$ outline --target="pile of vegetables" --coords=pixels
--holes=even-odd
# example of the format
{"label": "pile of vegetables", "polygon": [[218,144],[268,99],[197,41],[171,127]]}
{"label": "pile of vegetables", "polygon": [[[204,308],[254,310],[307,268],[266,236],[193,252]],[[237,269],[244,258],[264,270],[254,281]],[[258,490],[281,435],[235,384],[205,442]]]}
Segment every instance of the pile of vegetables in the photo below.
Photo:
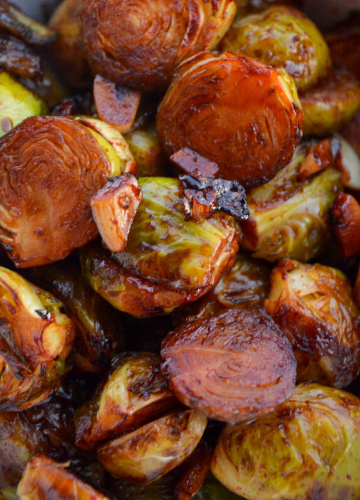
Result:
{"label": "pile of vegetables", "polygon": [[30,19],[6,0],[0,0],[0,500],[128,500],[229,500],[241,497],[247,500],[360,500],[360,98],[359,67],[360,12],[325,36],[301,10],[301,1],[265,0],[62,0],[47,27]]}

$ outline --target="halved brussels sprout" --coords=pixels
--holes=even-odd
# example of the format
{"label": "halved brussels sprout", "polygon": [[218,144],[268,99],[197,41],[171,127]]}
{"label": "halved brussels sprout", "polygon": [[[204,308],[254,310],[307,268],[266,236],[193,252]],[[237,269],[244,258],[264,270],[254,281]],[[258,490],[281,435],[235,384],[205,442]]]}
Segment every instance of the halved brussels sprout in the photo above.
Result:
{"label": "halved brussels sprout", "polygon": [[136,430],[101,446],[98,450],[98,458],[102,464],[113,476],[121,478],[131,483],[140,484],[146,484],[161,477],[182,463],[194,450],[198,444],[207,426],[207,418],[199,411],[188,409],[169,414]]}
{"label": "halved brussels sprout", "polygon": [[318,264],[304,264],[291,260],[283,260],[273,270],[271,280],[271,288],[269,297],[265,302],[265,308],[288,338],[292,344],[297,361],[297,378],[298,382],[309,381],[327,384],[340,388],[349,384],[360,373],[360,312],[352,298],[352,291],[349,281],[344,274],[336,269]]}
{"label": "halved brussels sprout", "polygon": [[329,237],[329,221],[328,212],[335,198],[337,191],[341,190],[341,174],[337,169],[331,167],[314,177],[299,181],[298,176],[302,164],[315,145],[314,143],[303,143],[296,151],[293,159],[287,167],[278,173],[274,179],[265,185],[251,190],[247,195],[250,218],[241,224],[242,232],[239,243],[245,248],[253,252],[253,257],[263,258],[271,262],[286,257],[307,261],[321,253]]}
{"label": "halved brussels sprout", "polygon": [[203,440],[188,458],[180,467],[180,477],[176,483],[173,490],[174,500],[191,500],[202,487],[210,468],[210,464],[213,450]]}
{"label": "halved brussels sprout", "polygon": [[44,438],[31,424],[23,413],[0,412],[0,446],[1,450],[0,457],[0,489],[17,486],[21,478],[26,465],[28,461],[35,452],[47,452],[47,447]]}
{"label": "halved brussels sprout", "polygon": [[28,463],[23,476],[19,484],[17,491],[20,500],[42,500],[46,499],[67,500],[111,500],[99,492],[76,476],[65,468],[66,466],[55,461],[43,455],[38,454],[31,459]]}
{"label": "halved brussels sprout", "polygon": [[49,27],[53,29],[57,34],[57,39],[49,48],[52,61],[63,82],[71,87],[80,88],[90,88],[92,83],[91,72],[82,43],[80,22],[79,15],[83,7],[84,0],[63,0],[55,10],[49,22]]}
{"label": "halved brussels sprout", "polygon": [[252,418],[270,411],[293,393],[295,387],[296,363],[290,342],[284,336],[270,316],[258,307],[245,306],[239,309],[226,309],[209,318],[186,322],[163,339],[161,354],[163,361],[163,370],[169,375],[170,387],[181,402],[189,406],[204,412],[208,418],[234,423]]}
{"label": "halved brussels sprout", "polygon": [[307,16],[295,8],[283,6],[274,6],[260,13],[238,19],[231,27],[221,43],[221,49],[249,56],[265,64],[275,67],[285,69],[287,73],[293,77],[299,90],[304,91],[316,84],[318,80],[326,76],[331,66],[331,59],[329,50],[321,33]]}
{"label": "halved brussels sprout", "polygon": [[347,123],[353,118],[360,106],[360,87],[359,83],[349,70],[336,68],[331,70],[327,78],[322,79],[318,84],[299,96],[302,109],[304,113],[303,131],[305,136],[325,136],[334,132]]}
{"label": "halved brussels sprout", "polygon": [[192,291],[179,289],[162,285],[158,285],[153,282],[129,273],[113,260],[100,244],[95,243],[88,245],[79,252],[83,275],[93,289],[118,310],[125,312],[139,318],[151,317],[169,313],[179,306],[195,300],[200,296],[206,293],[209,288],[196,288]]}
{"label": "halved brussels sprout", "polygon": [[104,382],[99,385],[93,399],[78,410],[75,418],[76,424],[76,444],[80,447],[86,449],[92,448],[103,441],[113,438],[130,430],[139,427],[152,419],[157,417],[175,405],[176,400],[169,388],[167,382],[160,369],[161,357],[150,353],[128,353],[118,356],[114,361],[115,369]]}
{"label": "halved brussels sprout", "polygon": [[0,239],[10,257],[18,267],[29,267],[46,264],[64,258],[76,248],[80,247],[97,236],[97,229],[90,213],[90,197],[106,183],[107,177],[113,175],[120,162],[111,145],[97,133],[67,117],[29,117],[3,137],[0,141]]}
{"label": "halved brussels sprout", "polygon": [[48,109],[44,101],[22,85],[5,72],[0,72],[0,137],[10,131],[13,127],[17,125],[25,119],[31,116],[38,115],[44,115],[48,113]]}
{"label": "halved brussels sprout", "polygon": [[58,387],[63,376],[67,371],[66,359],[70,352],[75,336],[75,329],[70,319],[59,311],[63,304],[49,293],[33,285],[16,273],[4,268],[0,268],[0,311],[1,323],[0,348],[0,410],[22,410],[30,407],[40,402],[50,395],[53,390]]}
{"label": "halved brussels sprout", "polygon": [[221,56],[208,53],[202,53],[184,62],[178,69],[173,81],[160,105],[157,117],[157,130],[161,143],[169,156],[183,148],[187,147],[219,165],[219,175],[226,179],[235,180],[247,186],[259,185],[274,177],[276,173],[290,161],[302,134],[301,127],[303,116],[293,79],[282,70],[278,71],[248,57],[227,52]]}
{"label": "halved brussels sprout", "polygon": [[330,500],[349,500],[358,498],[360,494],[360,476],[357,471],[360,457],[360,400],[351,394],[335,389],[314,384],[302,384],[297,387],[293,396],[280,406],[272,413],[259,419],[234,426],[227,425],[221,434],[213,456],[211,467],[212,472],[226,487],[249,500],[294,500],[303,499],[316,500],[323,498]]}
{"label": "halved brussels sprout", "polygon": [[126,0],[87,0],[80,16],[85,51],[93,73],[101,75],[123,86],[135,89],[155,90],[167,87],[176,68],[182,60],[201,51],[213,49],[229,27],[236,11],[236,6],[234,0],[219,0],[215,2],[204,0],[181,0],[177,2],[165,0],[146,0],[130,2]]}
{"label": "halved brussels sprout", "polygon": [[112,358],[124,346],[123,327],[123,321],[118,312],[106,301],[92,289],[82,275],[79,263],[70,258],[62,262],[30,269],[26,274],[29,280],[46,289],[52,293],[62,301],[66,313],[76,326],[77,334],[74,344],[73,355],[74,363],[81,371],[97,373],[102,373],[108,369]]}
{"label": "halved brussels sprout", "polygon": [[149,127],[142,127],[125,135],[125,139],[136,162],[138,173],[140,177],[158,176],[162,176],[166,175],[167,169],[167,159],[162,149],[154,126]]}

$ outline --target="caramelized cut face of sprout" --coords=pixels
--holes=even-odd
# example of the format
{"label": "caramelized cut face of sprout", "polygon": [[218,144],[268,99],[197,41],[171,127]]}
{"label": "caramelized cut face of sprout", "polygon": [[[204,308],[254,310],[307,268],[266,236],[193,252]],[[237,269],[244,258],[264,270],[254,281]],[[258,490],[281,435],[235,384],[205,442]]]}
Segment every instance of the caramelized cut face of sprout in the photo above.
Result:
{"label": "caramelized cut face of sprout", "polygon": [[1,449],[0,460],[0,488],[16,487],[22,476],[24,470],[28,461],[35,452],[47,452],[47,446],[43,437],[31,424],[24,413],[14,413],[0,411],[0,445]]}
{"label": "caramelized cut face of sprout", "polygon": [[163,360],[163,370],[169,376],[171,389],[181,402],[205,413],[208,418],[216,419],[234,424],[267,413],[290,396],[295,389],[296,363],[291,346],[272,319],[261,309],[249,306],[238,309],[225,309],[209,319],[199,319],[192,322],[186,322],[167,336],[162,343],[161,355]]}
{"label": "caramelized cut face of sprout", "polygon": [[70,352],[75,336],[75,329],[70,319],[59,311],[63,304],[49,293],[36,287],[16,273],[4,268],[0,268],[0,316],[1,320],[0,337],[0,410],[17,411],[26,409],[46,399],[60,383],[61,379],[68,370],[66,359]]}
{"label": "caramelized cut face of sprout", "polygon": [[265,302],[265,308],[288,338],[292,344],[297,361],[297,378],[299,382],[310,381],[327,384],[339,388],[344,387],[354,380],[360,371],[360,339],[359,310],[352,298],[352,292],[350,284],[344,274],[335,269],[317,264],[304,264],[291,260],[283,260],[273,270],[271,280],[271,288],[269,297]]}
{"label": "caramelized cut face of sprout", "polygon": [[62,301],[66,313],[71,319],[76,327],[77,333],[72,354],[75,364],[81,371],[95,373],[102,373],[109,368],[111,360],[114,356],[124,345],[123,328],[123,321],[118,312],[106,301],[92,289],[82,275],[79,265],[70,258],[62,262],[30,269],[27,273],[28,278],[39,286],[48,290]]}
{"label": "caramelized cut face of sprout", "polygon": [[125,87],[148,90],[162,89],[167,87],[176,68],[181,61],[201,51],[213,49],[229,27],[235,14],[236,6],[234,0],[218,0],[212,3],[205,0],[146,0],[130,2],[126,0],[85,0],[81,16],[83,41],[88,60],[94,74],[99,74]]}
{"label": "caramelized cut face of sprout", "polygon": [[360,106],[360,86],[358,80],[346,69],[333,68],[327,77],[323,79],[316,85],[299,96],[304,116],[303,128],[304,136],[325,136],[329,135],[348,123],[354,117]]}
{"label": "caramelized cut face of sprout", "polygon": [[360,478],[358,472],[360,448],[360,400],[349,393],[315,384],[301,384],[296,389],[294,395],[271,413],[257,420],[225,427],[221,434],[212,459],[211,469],[214,475],[228,488],[248,500],[292,500],[303,499],[316,500],[322,497],[331,500],[349,500],[357,498],[360,494]]}
{"label": "caramelized cut face of sprout", "polygon": [[42,500],[44,499],[51,500],[111,500],[110,499],[94,489],[65,468],[66,467],[43,455],[37,454],[28,463],[25,472],[17,490],[17,494],[20,500]]}
{"label": "caramelized cut face of sprout", "polygon": [[307,261],[320,254],[329,238],[329,219],[328,212],[338,192],[342,187],[340,172],[332,166],[316,176],[300,181],[298,177],[303,163],[316,145],[312,143],[303,143],[297,150],[291,163],[281,171],[277,175],[273,180],[263,186],[251,190],[247,197],[250,214],[249,219],[241,224],[242,232],[240,239],[241,246],[253,252],[254,257],[263,258],[271,262],[286,257]]}
{"label": "caramelized cut face of sprout", "polygon": [[10,257],[18,267],[29,267],[46,264],[64,258],[76,248],[80,247],[97,236],[97,229],[90,213],[90,197],[106,183],[107,176],[112,176],[114,171],[119,169],[120,161],[111,145],[97,133],[69,118],[47,116],[28,118],[3,137],[0,141],[0,239]]}
{"label": "caramelized cut face of sprout", "polygon": [[201,412],[189,409],[169,414],[142,427],[132,432],[107,443],[98,449],[98,458],[102,464],[113,476],[121,478],[130,483],[141,484],[147,484],[161,477],[182,463],[196,448],[207,426],[207,419]]}
{"label": "caramelized cut face of sprout", "polygon": [[167,382],[160,369],[160,356],[149,353],[126,353],[116,357],[112,365],[116,367],[104,382],[99,385],[92,400],[79,409],[75,417],[76,427],[76,445],[82,448],[90,449],[102,442],[113,438],[140,426],[159,416],[166,411],[171,409],[176,404],[176,400],[169,388]]}
{"label": "caramelized cut face of sprout", "polygon": [[202,53],[186,61],[179,67],[170,87],[160,105],[157,117],[157,130],[161,143],[169,156],[183,148],[191,149],[219,166],[219,175],[229,180],[236,180],[246,187],[262,184],[275,176],[277,172],[289,162],[301,137],[302,112],[293,80],[282,70],[278,71],[248,57],[227,52],[222,55]]}
{"label": "caramelized cut face of sprout", "polygon": [[5,72],[0,72],[0,136],[2,136],[8,132],[26,118],[37,115],[44,115],[48,113],[48,109],[44,101],[14,79],[12,76]]}
{"label": "caramelized cut face of sprout", "polygon": [[284,6],[274,6],[260,13],[238,19],[231,27],[221,43],[221,49],[249,56],[265,64],[278,68],[282,68],[294,78],[298,90],[304,91],[316,84],[318,80],[326,76],[331,66],[330,52],[322,35],[312,21],[304,14],[295,8]]}
{"label": "caramelized cut face of sprout", "polygon": [[63,0],[55,10],[49,22],[49,27],[53,29],[57,35],[56,40],[48,49],[57,72],[60,75],[63,82],[73,88],[90,88],[92,83],[91,78],[91,71],[87,61],[85,52],[83,48],[81,34],[81,28],[79,16],[83,6],[83,0]]}

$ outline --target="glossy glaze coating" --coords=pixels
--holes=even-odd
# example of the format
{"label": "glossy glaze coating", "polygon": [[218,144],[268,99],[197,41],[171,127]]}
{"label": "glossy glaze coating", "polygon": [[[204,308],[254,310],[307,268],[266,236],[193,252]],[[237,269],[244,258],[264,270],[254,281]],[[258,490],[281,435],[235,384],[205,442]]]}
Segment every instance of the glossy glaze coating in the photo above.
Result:
{"label": "glossy glaze coating", "polygon": [[130,2],[126,0],[85,0],[81,18],[83,39],[86,54],[94,74],[99,74],[123,86],[137,89],[152,90],[166,87],[170,83],[173,72],[181,61],[203,50],[212,50],[230,25],[235,13],[236,6],[233,0],[150,0],[137,0]]}
{"label": "glossy glaze coating", "polygon": [[106,176],[112,175],[112,167],[98,140],[87,128],[73,120],[67,118],[46,116],[28,118],[0,140],[0,186],[1,208],[0,240],[4,244],[8,254],[18,267],[29,267],[46,264],[64,258],[76,248],[95,238],[97,234],[96,226],[89,212],[91,196],[106,183]]}
{"label": "glossy glaze coating", "polygon": [[344,387],[354,380],[360,371],[360,343],[359,310],[352,298],[352,291],[350,283],[343,273],[333,268],[316,264],[304,264],[291,260],[282,260],[273,270],[271,280],[271,288],[269,297],[265,302],[265,308],[289,339],[293,347],[297,361],[297,378],[298,382],[309,381],[327,384],[338,388]]}
{"label": "glossy glaze coating", "polygon": [[335,198],[338,191],[342,189],[341,174],[335,167],[328,168],[317,176],[300,181],[299,176],[303,163],[315,147],[317,143],[303,143],[297,150],[290,164],[278,173],[275,178],[263,186],[255,188],[248,192],[248,205],[250,212],[250,218],[241,224],[242,228],[240,239],[240,245],[253,252],[253,256],[273,262],[281,258],[289,257],[304,261],[310,260],[322,252],[329,238],[329,221],[328,212]]}
{"label": "glossy glaze coating", "polygon": [[358,473],[360,442],[360,400],[349,393],[315,384],[306,385],[302,384],[296,388],[294,395],[270,414],[258,420],[233,426],[227,425],[222,432],[213,457],[211,469],[214,474],[225,486],[248,500],[318,500],[322,498],[329,500],[356,500],[360,494],[360,477]]}
{"label": "glossy glaze coating", "polygon": [[219,175],[227,179],[236,180],[245,186],[259,185],[269,180],[283,167],[289,162],[301,137],[302,113],[292,79],[286,75],[245,56],[237,56],[228,52],[220,56],[207,53],[199,54],[181,65],[159,108],[157,119],[158,136],[169,156],[186,146],[219,165]]}
{"label": "glossy glaze coating", "polygon": [[221,50],[228,50],[232,52],[246,55],[273,67],[285,69],[294,79],[298,89],[303,91],[316,84],[318,80],[326,76],[331,66],[330,52],[321,33],[307,16],[295,8],[283,6],[274,6],[260,13],[238,19],[231,27],[221,43]]}
{"label": "glossy glaze coating", "polygon": [[172,413],[150,423],[132,432],[107,443],[98,449],[98,457],[103,466],[113,475],[134,484],[145,484],[161,477],[182,463],[194,450],[198,444],[207,426],[207,419],[201,412],[187,409]]}
{"label": "glossy glaze coating", "polygon": [[303,130],[305,136],[325,136],[329,135],[348,123],[354,117],[360,106],[360,86],[358,81],[348,70],[335,68],[331,70],[328,76],[303,94],[299,94],[301,104],[304,115]]}
{"label": "glossy glaze coating", "polygon": [[167,381],[161,372],[160,367],[161,360],[159,356],[149,353],[125,353],[114,359],[112,364],[116,367],[99,386],[92,400],[79,409],[75,417],[76,427],[76,445],[82,448],[89,449],[99,445],[103,441],[111,439],[140,426],[159,416],[167,410],[171,409],[176,403],[176,399],[169,389]]}
{"label": "glossy glaze coating", "polygon": [[186,322],[167,336],[162,343],[161,355],[163,360],[163,371],[169,375],[171,389],[182,403],[202,411],[209,417],[231,423],[247,420],[270,411],[293,393],[295,387],[296,363],[290,344],[278,328],[270,316],[261,309],[249,306],[241,309],[227,309],[208,319],[199,319],[190,323]]}
{"label": "glossy glaze coating", "polygon": [[16,273],[4,268],[0,268],[0,315],[1,321],[0,334],[0,410],[15,411],[26,409],[46,399],[60,383],[62,378],[68,370],[66,359],[70,353],[75,336],[75,329],[70,319],[60,312],[62,303],[49,293],[36,287]]}

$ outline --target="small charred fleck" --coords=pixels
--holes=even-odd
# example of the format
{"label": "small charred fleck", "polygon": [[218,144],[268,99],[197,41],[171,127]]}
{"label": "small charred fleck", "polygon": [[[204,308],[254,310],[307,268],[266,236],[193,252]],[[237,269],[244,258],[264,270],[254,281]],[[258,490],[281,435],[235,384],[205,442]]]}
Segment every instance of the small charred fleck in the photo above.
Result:
{"label": "small charred fleck", "polygon": [[250,214],[247,204],[246,196],[244,188],[236,181],[225,180],[221,178],[203,177],[194,172],[192,176],[188,175],[180,175],[179,178],[182,183],[184,190],[184,195],[183,199],[185,211],[185,220],[197,220],[217,212],[222,211],[232,216],[238,221],[247,220]]}

